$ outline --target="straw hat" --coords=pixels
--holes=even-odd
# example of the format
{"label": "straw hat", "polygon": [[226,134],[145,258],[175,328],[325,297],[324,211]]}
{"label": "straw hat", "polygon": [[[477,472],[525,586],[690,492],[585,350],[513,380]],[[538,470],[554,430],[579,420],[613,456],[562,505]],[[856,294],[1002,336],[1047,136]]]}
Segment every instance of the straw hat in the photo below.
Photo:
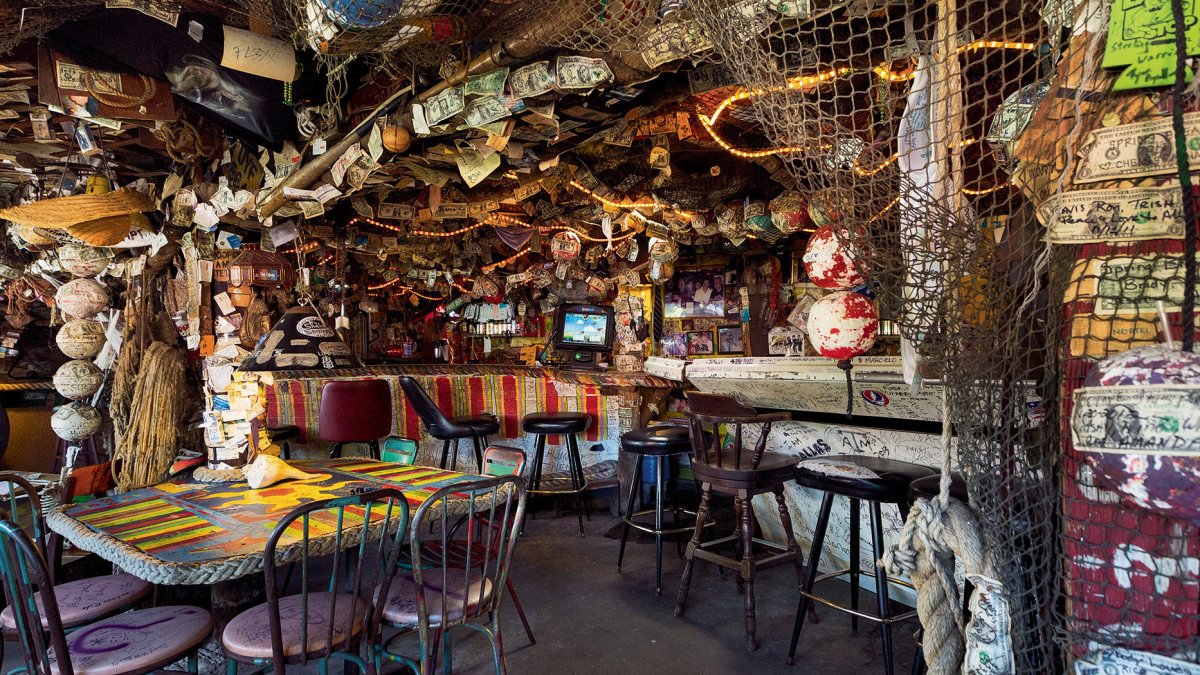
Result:
{"label": "straw hat", "polygon": [[151,199],[131,188],[124,188],[116,191],[100,194],[96,193],[49,199],[0,210],[0,217],[11,221],[20,226],[36,227],[51,230],[64,230],[72,236],[94,246],[109,246],[119,243],[127,236],[134,225],[145,222],[144,217],[139,217],[141,212],[154,210],[155,206]]}

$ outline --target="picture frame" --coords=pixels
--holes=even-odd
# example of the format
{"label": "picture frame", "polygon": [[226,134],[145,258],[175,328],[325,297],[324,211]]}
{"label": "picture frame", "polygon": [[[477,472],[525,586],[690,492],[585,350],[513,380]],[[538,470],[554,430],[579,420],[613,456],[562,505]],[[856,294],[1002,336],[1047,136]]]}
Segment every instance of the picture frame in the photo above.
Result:
{"label": "picture frame", "polygon": [[687,350],[686,339],[684,333],[665,333],[662,338],[662,352],[665,357],[683,357],[687,356]]}
{"label": "picture frame", "polygon": [[720,268],[680,270],[664,286],[664,317],[669,319],[684,318],[721,318],[725,316],[725,277],[724,270]]}
{"label": "picture frame", "polygon": [[744,354],[743,332],[740,323],[736,325],[717,326],[717,340],[716,344],[717,350],[717,354]]}
{"label": "picture frame", "polygon": [[714,354],[714,349],[713,332],[710,330],[702,331],[688,331],[684,333],[685,337],[687,352],[687,356],[705,356]]}

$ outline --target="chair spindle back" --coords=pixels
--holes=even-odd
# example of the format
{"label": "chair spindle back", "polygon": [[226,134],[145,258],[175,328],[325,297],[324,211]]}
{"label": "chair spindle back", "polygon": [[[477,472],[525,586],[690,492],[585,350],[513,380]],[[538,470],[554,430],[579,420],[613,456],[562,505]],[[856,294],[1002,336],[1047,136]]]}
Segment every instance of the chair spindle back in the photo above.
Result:
{"label": "chair spindle back", "polygon": [[[73,675],[73,670],[50,574],[45,560],[35,541],[15,523],[9,520],[0,520],[0,582],[5,602],[13,611],[16,639],[21,644],[24,672],[39,675]],[[40,594],[41,608],[34,599]],[[55,656],[57,662],[51,662],[51,653]],[[45,628],[42,621],[44,613]]]}
{"label": "chair spindle back", "polygon": [[[756,470],[764,453],[772,423],[791,420],[790,414],[784,412],[761,414],[754,408],[742,404],[733,396],[692,392],[687,395],[690,439],[692,447],[692,460],[719,468]],[[748,466],[743,464],[743,426],[761,426],[758,439],[749,458]],[[727,446],[721,442],[720,426],[732,427],[731,439]]]}

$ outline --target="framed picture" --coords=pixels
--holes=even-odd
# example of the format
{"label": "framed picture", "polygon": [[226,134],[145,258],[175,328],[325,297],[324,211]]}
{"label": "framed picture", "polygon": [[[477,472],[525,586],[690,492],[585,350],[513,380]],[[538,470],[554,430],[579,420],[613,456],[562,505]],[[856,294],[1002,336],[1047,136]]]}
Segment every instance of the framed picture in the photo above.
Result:
{"label": "framed picture", "polygon": [[669,318],[723,317],[725,304],[724,300],[725,282],[723,269],[718,268],[708,269],[677,271],[674,277],[666,282],[664,289],[664,317]]}
{"label": "framed picture", "polygon": [[683,357],[688,355],[686,340],[684,333],[672,333],[668,334],[664,334],[662,338],[663,346],[663,356]]}
{"label": "framed picture", "polygon": [[742,325],[735,325],[721,326],[717,327],[717,354],[740,354],[744,352]]}
{"label": "framed picture", "polygon": [[712,331],[689,331],[684,334],[686,338],[687,355],[691,356],[706,355],[710,355],[714,354],[713,334]]}

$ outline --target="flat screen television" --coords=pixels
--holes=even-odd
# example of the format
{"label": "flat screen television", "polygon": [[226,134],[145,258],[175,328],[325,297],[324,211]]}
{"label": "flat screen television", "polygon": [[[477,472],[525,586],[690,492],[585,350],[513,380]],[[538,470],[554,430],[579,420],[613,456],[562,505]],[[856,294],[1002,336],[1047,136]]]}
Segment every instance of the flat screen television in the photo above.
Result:
{"label": "flat screen television", "polygon": [[611,351],[615,330],[613,307],[584,304],[568,304],[559,307],[555,320],[555,347],[566,354],[569,364],[588,366],[594,363],[596,353]]}

